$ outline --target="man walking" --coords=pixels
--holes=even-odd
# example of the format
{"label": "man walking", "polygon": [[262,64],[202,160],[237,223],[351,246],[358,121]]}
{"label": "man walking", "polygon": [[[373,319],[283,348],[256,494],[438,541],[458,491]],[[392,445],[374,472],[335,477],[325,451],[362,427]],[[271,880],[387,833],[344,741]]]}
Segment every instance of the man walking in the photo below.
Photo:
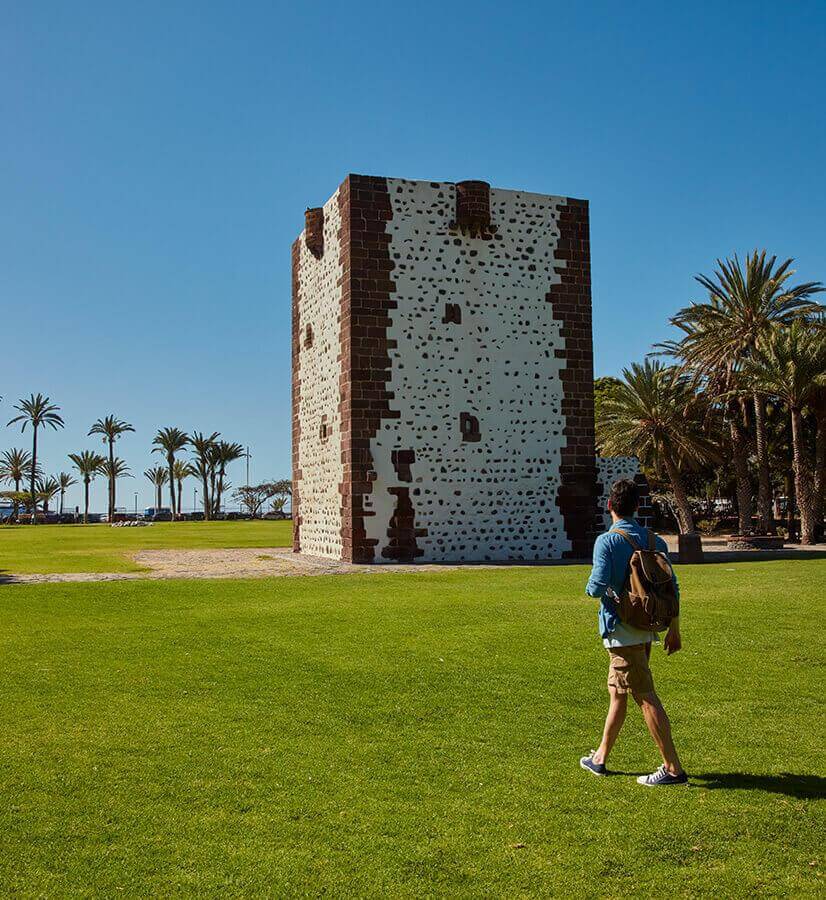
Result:
{"label": "man walking", "polygon": [[[585,590],[588,595],[600,599],[599,631],[609,655],[608,687],[610,702],[602,739],[598,749],[579,761],[583,769],[600,776],[607,774],[607,760],[625,720],[629,692],[641,709],[647,726],[662,756],[663,765],[653,773],[637,779],[640,784],[653,787],[686,784],[688,779],[673,743],[668,716],[655,691],[649,660],[652,643],[659,640],[656,632],[643,630],[619,620],[617,600],[624,588],[634,547],[632,541],[642,548],[649,546],[648,531],[634,519],[639,503],[639,488],[633,480],[621,479],[612,486],[607,506],[613,522],[612,529],[598,537],[594,549],[593,568]],[[664,648],[669,655],[681,649],[679,618],[674,618],[664,637]],[[667,546],[660,537],[656,537],[655,549],[667,555]],[[678,584],[672,570],[675,590]]]}

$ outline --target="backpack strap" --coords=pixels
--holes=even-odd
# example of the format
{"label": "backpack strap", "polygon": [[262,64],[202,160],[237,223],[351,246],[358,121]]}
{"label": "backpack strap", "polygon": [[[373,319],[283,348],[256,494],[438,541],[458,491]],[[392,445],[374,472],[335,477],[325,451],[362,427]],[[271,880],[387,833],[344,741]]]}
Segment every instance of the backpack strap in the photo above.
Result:
{"label": "backpack strap", "polygon": [[618,528],[613,528],[609,531],[620,534],[632,546],[633,550],[638,551],[642,549],[638,542],[628,533]]}
{"label": "backpack strap", "polygon": [[647,529],[648,537],[648,549],[651,551],[656,551],[656,536],[652,529]]}

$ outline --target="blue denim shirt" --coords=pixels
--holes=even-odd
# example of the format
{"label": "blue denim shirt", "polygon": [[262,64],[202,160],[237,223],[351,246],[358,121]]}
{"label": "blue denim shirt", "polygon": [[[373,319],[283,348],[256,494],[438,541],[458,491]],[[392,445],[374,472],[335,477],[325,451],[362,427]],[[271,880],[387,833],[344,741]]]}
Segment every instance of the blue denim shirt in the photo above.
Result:
{"label": "blue denim shirt", "polygon": [[[602,638],[607,638],[609,634],[615,630],[619,620],[616,605],[606,593],[609,586],[616,594],[620,594],[625,583],[631,557],[634,551],[630,543],[620,534],[609,531],[599,536],[594,545],[592,570],[586,586],[586,592],[589,596],[601,599],[599,614],[599,630]],[[618,528],[630,534],[643,548],[648,546],[648,530],[632,518],[624,518],[615,523],[611,528]],[[655,543],[656,549],[667,553],[667,545],[661,537],[657,536]],[[674,583],[679,597],[679,589],[675,573]]]}

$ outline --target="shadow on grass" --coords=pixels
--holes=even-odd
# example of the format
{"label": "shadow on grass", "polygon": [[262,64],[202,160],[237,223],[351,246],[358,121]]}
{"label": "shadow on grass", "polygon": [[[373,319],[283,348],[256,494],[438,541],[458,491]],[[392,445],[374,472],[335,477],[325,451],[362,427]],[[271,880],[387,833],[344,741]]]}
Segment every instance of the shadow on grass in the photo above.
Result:
{"label": "shadow on grass", "polygon": [[[790,773],[782,773],[775,775],[759,775],[743,773],[707,773],[699,774],[689,773],[689,786],[707,789],[756,790],[782,794],[803,799],[826,799],[826,778],[815,775],[801,775]],[[610,777],[636,777],[649,774],[649,772],[637,772],[610,770],[606,773]]]}
{"label": "shadow on grass", "polygon": [[815,775],[802,775],[785,772],[775,775],[759,775],[743,773],[710,773],[690,775],[690,782],[696,786],[709,789],[758,790],[806,799],[826,799],[826,778]]}

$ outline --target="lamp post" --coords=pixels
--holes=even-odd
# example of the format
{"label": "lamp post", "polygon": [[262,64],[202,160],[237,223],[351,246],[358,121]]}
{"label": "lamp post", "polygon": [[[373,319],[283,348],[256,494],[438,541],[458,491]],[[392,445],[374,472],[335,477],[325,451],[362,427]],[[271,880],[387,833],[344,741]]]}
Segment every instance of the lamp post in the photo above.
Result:
{"label": "lamp post", "polygon": [[197,497],[198,493],[197,488],[193,488],[193,513],[197,511]]}
{"label": "lamp post", "polygon": [[138,505],[138,492],[134,492],[134,505],[135,517],[137,517]]}

